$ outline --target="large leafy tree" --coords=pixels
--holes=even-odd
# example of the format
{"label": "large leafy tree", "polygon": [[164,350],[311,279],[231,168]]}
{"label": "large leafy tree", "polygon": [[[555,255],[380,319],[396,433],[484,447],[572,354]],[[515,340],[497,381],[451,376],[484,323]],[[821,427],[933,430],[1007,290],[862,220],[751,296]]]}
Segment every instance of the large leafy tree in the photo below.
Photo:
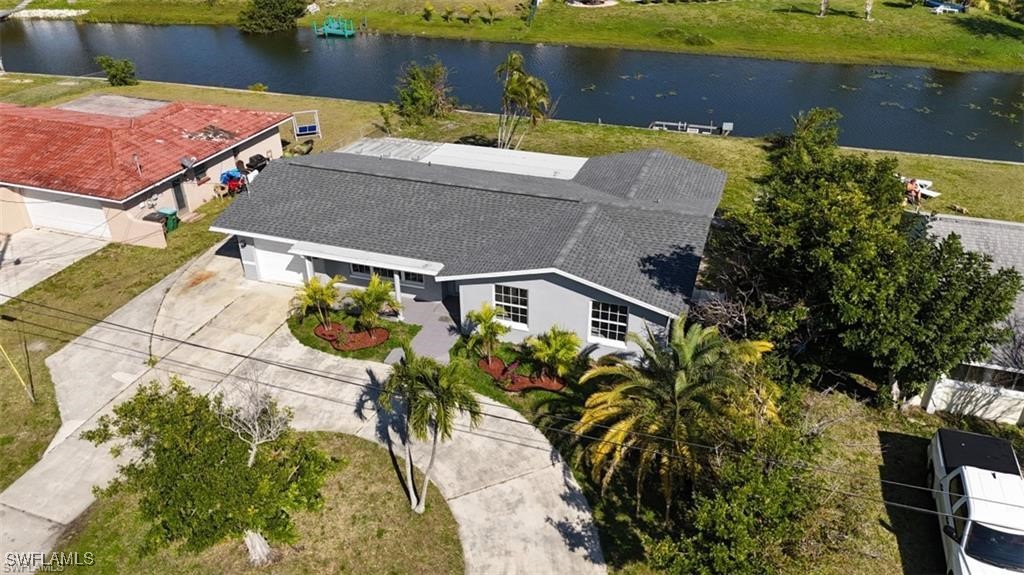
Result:
{"label": "large leafy tree", "polygon": [[598,436],[599,440],[588,446],[588,461],[594,481],[599,481],[603,491],[624,468],[632,472],[639,505],[647,479],[656,475],[664,502],[666,519],[670,516],[673,499],[677,489],[692,473],[696,461],[686,443],[693,440],[693,432],[700,418],[718,411],[722,396],[741,381],[736,365],[757,362],[770,345],[765,342],[732,342],[721,335],[715,326],[705,327],[695,322],[686,328],[684,319],[678,317],[671,325],[667,339],[662,340],[649,331],[646,340],[629,333],[629,339],[640,347],[641,355],[638,362],[632,362],[619,355],[606,355],[580,379],[582,384],[596,379],[606,386],[588,397],[579,423],[574,426],[574,431],[583,436]]}
{"label": "large leafy tree", "polygon": [[1013,270],[991,273],[988,259],[964,251],[957,240],[940,241],[915,231],[915,216],[902,210],[902,189],[892,157],[873,160],[866,156],[838,152],[838,112],[817,108],[797,118],[793,135],[783,138],[770,158],[770,166],[752,211],[734,223],[712,264],[711,280],[742,305],[741,315],[759,325],[751,332],[772,337],[797,360],[831,370],[852,371],[871,376],[881,383],[899,383],[905,391],[915,391],[928,381],[966,359],[980,357],[1003,335],[997,324],[1006,314],[1021,284]]}
{"label": "large leafy tree", "polygon": [[304,0],[249,0],[248,4],[243,8],[239,15],[238,27],[242,32],[250,34],[262,34],[295,29],[297,19],[304,15],[308,2]]}
{"label": "large leafy tree", "polygon": [[[471,389],[466,383],[468,366],[464,360],[457,359],[442,367],[435,359],[416,355],[408,345],[403,345],[403,359],[394,366],[391,376],[382,386],[379,401],[380,408],[390,412],[398,402],[402,407],[409,435],[406,440],[405,469],[406,490],[413,510],[418,513],[424,513],[426,496],[439,442],[448,440],[452,437],[457,417],[461,414],[469,415],[471,427],[475,427],[482,417],[480,405]],[[413,437],[420,441],[431,440],[431,451],[419,494],[415,488],[412,472],[413,461],[411,443]]]}
{"label": "large leafy tree", "polygon": [[499,148],[518,149],[530,128],[537,125],[547,117],[552,104],[549,89],[545,81],[537,77],[529,75],[525,70],[524,58],[519,51],[511,51],[504,62],[496,68],[496,74],[503,86],[499,119],[497,144]]}
{"label": "large leafy tree", "polygon": [[[290,513],[297,510],[312,510],[321,506],[320,489],[331,462],[307,438],[299,437],[287,429],[281,429],[272,440],[260,441],[261,449],[257,452],[251,434],[245,442],[222,418],[225,413],[240,416],[240,411],[222,406],[220,397],[212,399],[194,392],[177,377],[165,388],[156,383],[141,386],[132,398],[116,406],[112,414],[101,417],[96,428],[83,432],[82,437],[98,445],[113,442],[113,455],[129,454],[130,460],[119,467],[119,475],[102,493],[108,495],[123,492],[138,496],[141,516],[150,524],[144,539],[143,552],[178,543],[187,551],[198,552],[226,539],[256,534],[283,543],[295,541],[297,535]],[[276,420],[281,413],[274,408],[270,416]]]}

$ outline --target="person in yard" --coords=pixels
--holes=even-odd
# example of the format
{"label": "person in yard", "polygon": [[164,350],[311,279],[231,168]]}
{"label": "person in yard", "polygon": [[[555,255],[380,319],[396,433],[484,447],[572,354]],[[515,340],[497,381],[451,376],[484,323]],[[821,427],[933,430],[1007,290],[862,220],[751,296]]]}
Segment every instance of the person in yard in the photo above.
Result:
{"label": "person in yard", "polygon": [[906,194],[908,202],[915,205],[920,205],[921,199],[921,191],[916,179],[910,179],[906,185]]}

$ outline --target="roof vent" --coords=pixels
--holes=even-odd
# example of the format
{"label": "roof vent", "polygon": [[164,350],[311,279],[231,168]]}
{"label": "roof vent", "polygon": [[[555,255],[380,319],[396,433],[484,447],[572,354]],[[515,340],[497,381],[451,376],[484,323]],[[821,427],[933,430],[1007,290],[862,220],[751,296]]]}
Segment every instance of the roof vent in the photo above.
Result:
{"label": "roof vent", "polygon": [[133,160],[139,176],[141,177],[142,175],[142,168],[138,154],[133,154]]}

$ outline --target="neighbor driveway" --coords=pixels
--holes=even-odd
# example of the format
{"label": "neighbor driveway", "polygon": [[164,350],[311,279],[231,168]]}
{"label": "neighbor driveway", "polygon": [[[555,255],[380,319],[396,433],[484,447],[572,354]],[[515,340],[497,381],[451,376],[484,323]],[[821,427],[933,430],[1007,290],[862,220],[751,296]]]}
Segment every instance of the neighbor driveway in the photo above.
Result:
{"label": "neighbor driveway", "polygon": [[[36,229],[25,229],[12,234],[0,234],[0,293],[9,296],[16,296],[49,277],[105,246],[107,242],[101,239],[67,234],[55,231]],[[4,303],[10,298],[0,295],[0,304]]]}
{"label": "neighbor driveway", "polygon": [[[284,323],[293,288],[244,280],[237,259],[210,254],[159,283],[107,319],[125,326],[97,325],[46,361],[54,380],[64,426],[42,460],[0,495],[0,552],[50,550],[60,531],[93,502],[91,487],[105,483],[116,474],[116,465],[107,452],[77,438],[80,431],[93,426],[96,418],[130,396],[139,384],[177,374],[200,391],[233,393],[236,381],[253,378],[265,384],[280,402],[294,409],[296,429],[350,433],[386,445],[390,442],[401,456],[402,423],[376,410],[375,385],[390,373],[386,364],[346,359],[320,352],[297,343]],[[606,569],[588,504],[558,453],[537,430],[513,410],[481,397],[487,415],[479,427],[471,430],[463,417],[453,438],[439,448],[434,477],[456,520],[468,573],[604,573]],[[426,446],[415,444],[416,460],[424,461]],[[151,331],[164,338],[145,335]]]}

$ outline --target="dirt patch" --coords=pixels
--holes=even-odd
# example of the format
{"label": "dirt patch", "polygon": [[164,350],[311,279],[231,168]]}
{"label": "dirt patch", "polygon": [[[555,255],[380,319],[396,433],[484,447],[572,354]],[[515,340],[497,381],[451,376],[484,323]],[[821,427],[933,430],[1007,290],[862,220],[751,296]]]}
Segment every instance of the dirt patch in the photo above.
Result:
{"label": "dirt patch", "polygon": [[504,387],[505,391],[512,392],[520,392],[532,389],[541,389],[551,391],[560,391],[566,387],[565,382],[558,378],[545,375],[528,377],[516,374],[511,377],[511,382]]}
{"label": "dirt patch", "polygon": [[348,332],[344,333],[345,337],[339,336],[336,340],[331,342],[331,346],[335,349],[341,351],[354,351],[374,347],[387,341],[390,336],[390,332],[386,328],[377,327],[368,331]]}
{"label": "dirt patch", "polygon": [[313,331],[316,336],[328,342],[333,342],[339,339],[344,334],[350,331],[348,327],[343,324],[332,322],[327,325],[318,324]]}

